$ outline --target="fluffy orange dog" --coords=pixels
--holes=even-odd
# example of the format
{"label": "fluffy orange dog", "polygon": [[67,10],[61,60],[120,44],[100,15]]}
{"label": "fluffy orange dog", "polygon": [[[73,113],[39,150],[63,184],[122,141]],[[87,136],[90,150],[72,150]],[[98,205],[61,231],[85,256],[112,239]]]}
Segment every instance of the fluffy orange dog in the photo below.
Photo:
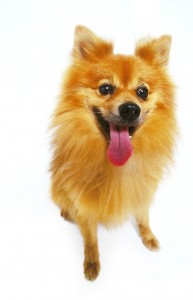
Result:
{"label": "fluffy orange dog", "polygon": [[55,128],[53,142],[54,154],[51,166],[52,180],[52,197],[60,208],[62,216],[66,219],[74,221],[79,227],[83,237],[85,252],[84,269],[85,277],[90,280],[95,280],[100,270],[100,266],[97,239],[97,227],[99,223],[108,226],[116,225],[128,219],[131,215],[135,217],[143,243],[151,250],[159,249],[159,243],[149,227],[149,208],[155,191],[165,168],[172,160],[172,153],[176,128],[174,104],[174,86],[166,72],[171,42],[171,36],[165,35],[157,39],[143,40],[137,44],[134,55],[130,56],[113,54],[113,45],[98,37],[86,27],[78,26],[75,32],[75,38],[73,52],[73,61],[66,74],[60,99],[54,115],[52,127]]}

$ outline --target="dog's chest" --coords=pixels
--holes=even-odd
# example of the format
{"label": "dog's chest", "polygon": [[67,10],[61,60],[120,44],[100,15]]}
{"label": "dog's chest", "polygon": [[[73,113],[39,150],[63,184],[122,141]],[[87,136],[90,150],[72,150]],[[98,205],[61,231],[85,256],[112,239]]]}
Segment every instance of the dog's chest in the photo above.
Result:
{"label": "dog's chest", "polygon": [[81,209],[83,213],[89,216],[93,219],[98,220],[96,221],[105,225],[117,224],[122,222],[126,219],[142,206],[148,197],[148,190],[147,186],[141,184],[140,173],[132,174],[126,170],[122,171],[120,170],[117,172],[112,172],[102,178],[101,184],[90,192],[89,193],[85,192],[84,196],[80,199],[80,203],[79,210]]}

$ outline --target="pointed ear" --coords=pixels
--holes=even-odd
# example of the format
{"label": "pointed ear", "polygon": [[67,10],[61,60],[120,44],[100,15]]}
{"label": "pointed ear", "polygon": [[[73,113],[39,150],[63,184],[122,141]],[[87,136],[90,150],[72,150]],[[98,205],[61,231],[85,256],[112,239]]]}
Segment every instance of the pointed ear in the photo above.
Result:
{"label": "pointed ear", "polygon": [[103,40],[95,35],[92,31],[87,28],[83,26],[77,26],[75,30],[73,56],[76,59],[84,59],[92,61],[92,60],[101,59],[110,54],[113,52],[113,45],[110,43]]}
{"label": "pointed ear", "polygon": [[136,44],[135,54],[147,62],[154,65],[159,66],[166,66],[168,62],[171,44],[171,36],[169,35],[164,35],[160,37],[161,38],[150,40],[145,40],[139,41],[137,45]]}

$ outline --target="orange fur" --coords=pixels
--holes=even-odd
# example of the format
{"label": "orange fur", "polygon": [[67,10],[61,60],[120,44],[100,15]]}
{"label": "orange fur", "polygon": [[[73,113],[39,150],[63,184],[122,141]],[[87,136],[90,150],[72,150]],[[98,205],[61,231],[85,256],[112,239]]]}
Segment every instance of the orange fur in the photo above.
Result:
{"label": "orange fur", "polygon": [[[51,164],[52,182],[51,192],[53,199],[61,209],[62,215],[76,223],[79,227],[84,239],[85,253],[84,271],[87,279],[94,280],[98,275],[100,268],[97,239],[97,225],[102,224],[108,227],[118,225],[132,215],[136,218],[140,234],[145,245],[152,250],[158,250],[159,244],[149,226],[148,210],[154,194],[164,170],[172,160],[172,153],[176,129],[174,95],[174,86],[166,72],[171,40],[170,36],[163,36],[157,39],[140,41],[136,46],[135,55],[130,56],[113,54],[113,45],[101,39],[84,26],[77,26],[75,34],[75,38],[72,56],[73,60],[66,73],[61,96],[54,115],[52,126],[55,130],[53,140],[54,156]],[[104,116],[110,112],[116,112],[118,106],[126,100],[136,103],[144,115],[143,121],[139,128],[132,137],[133,154],[126,164],[120,168],[111,164],[107,158],[107,151],[108,143],[107,139],[102,133],[92,110],[93,106],[99,108]],[[143,101],[136,96],[136,88],[143,83],[148,87],[149,92],[148,101]],[[117,88],[112,95],[100,95],[98,88],[103,83],[110,83]]]}

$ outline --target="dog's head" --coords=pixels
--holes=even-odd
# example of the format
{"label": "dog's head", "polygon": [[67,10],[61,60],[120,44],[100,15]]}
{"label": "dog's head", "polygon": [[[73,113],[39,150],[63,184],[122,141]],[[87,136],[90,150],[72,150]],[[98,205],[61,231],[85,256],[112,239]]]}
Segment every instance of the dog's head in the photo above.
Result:
{"label": "dog's head", "polygon": [[92,115],[94,122],[102,137],[106,140],[108,149],[107,153],[110,160],[114,165],[124,165],[132,154],[134,148],[142,149],[142,136],[148,135],[149,143],[158,134],[166,135],[167,126],[170,126],[168,120],[172,119],[173,105],[173,85],[166,73],[166,66],[168,62],[171,41],[171,37],[167,35],[162,36],[158,39],[142,40],[137,44],[134,55],[130,56],[114,54],[112,44],[103,40],[97,36],[87,28],[82,26],[77,26],[75,33],[75,38],[73,52],[73,63],[67,73],[65,84],[65,88],[70,97],[66,97],[71,109],[83,108]]}

